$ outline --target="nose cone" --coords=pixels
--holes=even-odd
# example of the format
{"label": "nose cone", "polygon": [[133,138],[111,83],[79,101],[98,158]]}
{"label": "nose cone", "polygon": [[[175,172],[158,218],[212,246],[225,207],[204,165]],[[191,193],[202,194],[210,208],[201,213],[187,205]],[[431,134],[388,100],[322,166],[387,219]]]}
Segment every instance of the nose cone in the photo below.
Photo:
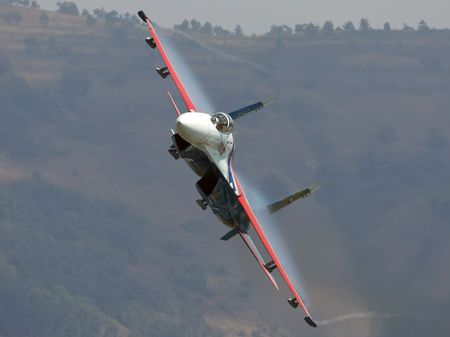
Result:
{"label": "nose cone", "polygon": [[214,129],[209,114],[199,113],[197,112],[191,113],[187,112],[189,113],[184,113],[179,116],[176,121],[176,130],[179,135],[184,139],[190,143],[194,145],[199,145],[205,142],[210,134],[212,129]]}

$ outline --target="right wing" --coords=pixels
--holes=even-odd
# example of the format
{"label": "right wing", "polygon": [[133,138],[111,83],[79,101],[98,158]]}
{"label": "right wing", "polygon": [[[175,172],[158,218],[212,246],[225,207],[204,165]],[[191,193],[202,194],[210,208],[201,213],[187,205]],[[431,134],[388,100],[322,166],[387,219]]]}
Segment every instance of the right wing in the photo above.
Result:
{"label": "right wing", "polygon": [[229,113],[230,116],[235,120],[246,115],[247,114],[254,111],[257,111],[273,103],[274,100],[267,100],[269,101],[262,102],[258,102],[240,109]]}
{"label": "right wing", "polygon": [[165,50],[159,38],[158,37],[150,20],[143,11],[139,11],[138,14],[141,19],[147,24],[151,35],[151,38],[146,39],[148,45],[152,48],[156,48],[159,52],[164,62],[165,67],[156,69],[160,76],[164,78],[168,76],[171,76],[176,86],[184,101],[189,112],[196,112],[197,110],[182,83],[172,64],[169,59]]}

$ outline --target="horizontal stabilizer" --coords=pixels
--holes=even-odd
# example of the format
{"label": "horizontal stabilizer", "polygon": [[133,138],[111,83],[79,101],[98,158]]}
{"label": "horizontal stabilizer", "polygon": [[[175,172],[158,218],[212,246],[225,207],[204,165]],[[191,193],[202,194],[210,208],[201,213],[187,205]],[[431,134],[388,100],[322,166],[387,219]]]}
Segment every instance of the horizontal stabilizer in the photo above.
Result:
{"label": "horizontal stabilizer", "polygon": [[258,102],[235,111],[229,113],[230,116],[235,120],[246,115],[247,114],[254,111],[257,111],[271,104],[275,100],[268,100],[270,101],[262,102]]}
{"label": "horizontal stabilizer", "polygon": [[296,201],[300,199],[303,199],[309,196],[309,195],[320,187],[320,183],[316,185],[312,186],[295,193],[289,196],[267,206],[268,211],[272,214],[278,211]]}
{"label": "horizontal stabilizer", "polygon": [[238,230],[235,228],[232,229],[232,230],[227,233],[222,237],[221,236],[221,240],[226,241],[238,234]]}
{"label": "horizontal stabilizer", "polygon": [[264,261],[256,246],[249,235],[245,233],[241,232],[239,232],[239,233],[242,238],[244,242],[258,262],[263,271],[278,291],[279,287],[277,283],[274,278],[268,270],[266,269]]}

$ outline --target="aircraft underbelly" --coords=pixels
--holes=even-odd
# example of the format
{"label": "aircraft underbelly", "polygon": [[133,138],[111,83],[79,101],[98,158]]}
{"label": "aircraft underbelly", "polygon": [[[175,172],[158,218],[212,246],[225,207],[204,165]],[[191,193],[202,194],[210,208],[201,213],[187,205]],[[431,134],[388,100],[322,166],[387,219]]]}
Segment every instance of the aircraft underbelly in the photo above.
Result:
{"label": "aircraft underbelly", "polygon": [[211,162],[206,154],[199,149],[193,146],[190,146],[179,153],[180,157],[184,159],[190,168],[199,176],[204,176],[208,169],[214,166],[214,171],[219,178],[209,194],[205,195],[199,191],[201,195],[207,203],[208,205],[221,222],[227,226],[233,228],[237,227],[246,232],[249,227],[249,220],[244,210],[238,201],[235,193],[228,182],[215,164]]}
{"label": "aircraft underbelly", "polygon": [[244,210],[237,200],[237,196],[231,188],[226,180],[222,177],[218,182],[212,193],[205,199],[213,212],[219,219],[223,223],[227,226],[232,228],[239,227],[242,231],[247,232],[249,225],[249,220]]}
{"label": "aircraft underbelly", "polygon": [[193,172],[199,176],[203,176],[206,171],[211,163],[207,156],[199,149],[191,145],[182,151],[179,152],[180,157],[184,159]]}

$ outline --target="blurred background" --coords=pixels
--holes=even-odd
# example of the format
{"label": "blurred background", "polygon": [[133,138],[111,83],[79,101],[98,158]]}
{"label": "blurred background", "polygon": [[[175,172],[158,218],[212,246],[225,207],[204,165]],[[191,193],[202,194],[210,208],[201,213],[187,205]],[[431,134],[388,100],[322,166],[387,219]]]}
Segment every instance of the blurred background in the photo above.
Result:
{"label": "blurred background", "polygon": [[[302,314],[288,305],[286,288],[276,293],[240,240],[219,241],[227,229],[210,213],[197,208],[196,177],[182,161],[174,161],[167,151],[176,115],[164,93],[167,87],[175,93],[170,79],[163,81],[152,68],[163,64],[157,53],[146,46],[147,27],[133,14],[99,8],[85,10],[74,2],[60,2],[51,10],[41,10],[39,1],[0,1],[0,336],[123,336],[239,336],[243,337],[302,336],[392,337],[403,336],[449,336],[450,303],[450,143],[450,31],[422,20],[394,27],[390,22],[374,26],[367,17],[337,25],[333,21],[275,24],[262,33],[248,33],[238,22],[228,29],[214,22],[187,17],[172,27],[157,26],[197,105],[217,111],[232,111],[260,100],[276,97],[274,105],[235,122],[236,168],[253,194],[261,194],[269,203],[319,181],[323,185],[314,195],[271,217],[270,224],[299,269],[299,284],[315,319],[325,323],[314,331],[303,322]],[[360,317],[326,325],[327,320],[353,313]]]}

